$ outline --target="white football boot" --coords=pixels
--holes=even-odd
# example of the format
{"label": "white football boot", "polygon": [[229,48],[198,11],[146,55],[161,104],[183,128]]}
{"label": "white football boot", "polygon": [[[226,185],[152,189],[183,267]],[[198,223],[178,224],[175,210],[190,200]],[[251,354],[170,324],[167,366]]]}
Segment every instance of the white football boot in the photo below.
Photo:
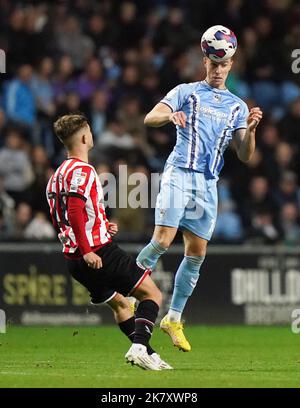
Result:
{"label": "white football boot", "polygon": [[167,361],[162,360],[159,354],[155,353],[154,353],[150,355],[150,357],[160,368],[162,370],[164,369],[171,370],[174,368],[166,362]]}
{"label": "white football boot", "polygon": [[130,348],[127,353],[126,352],[125,358],[127,362],[137,366],[145,370],[153,370],[157,371],[161,370],[157,362],[156,362],[148,355],[146,346],[145,346],[141,344],[134,343]]}

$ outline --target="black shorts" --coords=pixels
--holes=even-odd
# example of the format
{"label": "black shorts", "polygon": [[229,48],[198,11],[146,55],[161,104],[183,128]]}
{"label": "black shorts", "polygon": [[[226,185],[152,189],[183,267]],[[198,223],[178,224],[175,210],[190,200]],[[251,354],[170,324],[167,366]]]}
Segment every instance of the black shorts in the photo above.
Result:
{"label": "black shorts", "polygon": [[150,270],[145,270],[138,267],[134,259],[112,242],[104,246],[94,253],[101,257],[103,266],[99,269],[93,269],[89,267],[83,258],[77,259],[67,259],[68,269],[73,278],[86,287],[90,294],[92,304],[99,304],[110,300],[118,293],[126,296],[131,294],[151,272]]}

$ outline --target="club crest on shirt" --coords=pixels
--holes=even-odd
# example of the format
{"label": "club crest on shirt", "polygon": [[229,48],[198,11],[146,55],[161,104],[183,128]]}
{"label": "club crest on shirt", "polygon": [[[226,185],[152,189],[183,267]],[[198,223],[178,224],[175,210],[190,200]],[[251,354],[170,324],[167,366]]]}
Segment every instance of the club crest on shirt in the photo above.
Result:
{"label": "club crest on shirt", "polygon": [[161,208],[159,211],[160,218],[163,218],[164,217],[166,213],[166,209]]}
{"label": "club crest on shirt", "polygon": [[213,100],[218,103],[222,102],[221,101],[221,95],[219,94],[214,93],[213,96]]}

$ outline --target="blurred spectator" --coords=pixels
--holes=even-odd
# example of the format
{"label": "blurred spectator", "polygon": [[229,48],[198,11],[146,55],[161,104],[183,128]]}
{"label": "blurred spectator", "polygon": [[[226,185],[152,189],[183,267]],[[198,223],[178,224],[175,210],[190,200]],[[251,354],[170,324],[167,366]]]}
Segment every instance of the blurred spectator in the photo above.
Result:
{"label": "blurred spectator", "polygon": [[260,176],[255,176],[250,182],[248,195],[244,199],[242,207],[244,224],[248,228],[252,226],[256,223],[263,222],[270,218],[274,219],[277,213],[277,207],[272,199],[270,191],[269,186],[268,180],[264,177]]}
{"label": "blurred spectator", "polygon": [[222,177],[226,177],[231,179],[231,188],[233,199],[239,202],[242,207],[244,198],[248,193],[249,185],[251,181],[256,177],[260,176],[267,177],[267,172],[266,163],[258,146],[249,162],[245,163],[241,163],[237,156],[236,152],[231,145],[226,153],[226,160],[224,170],[222,173]]}
{"label": "blurred spectator", "polygon": [[126,132],[124,127],[120,121],[121,120],[114,120],[109,123],[106,131],[102,135],[100,139],[98,139],[97,146],[100,148],[104,148],[106,149],[111,148],[115,148],[121,150],[126,150],[134,148],[134,144],[132,136]]}
{"label": "blurred spectator", "polygon": [[280,234],[278,228],[275,223],[273,214],[264,209],[257,212],[253,218],[250,230],[248,232],[248,237],[247,242],[253,244],[267,244],[274,243],[278,242],[280,238]]}
{"label": "blurred spectator", "polygon": [[296,151],[292,147],[292,146],[285,142],[282,142],[277,145],[274,155],[272,159],[274,158],[273,163],[273,168],[272,173],[270,176],[277,185],[283,173],[288,171],[297,172],[297,164],[295,159],[295,155]]}
{"label": "blurred spectator", "polygon": [[279,129],[274,124],[270,123],[266,123],[261,133],[261,138],[258,142],[262,151],[263,156],[269,157],[273,155],[278,144],[279,144],[280,140]]}
{"label": "blurred spectator", "polygon": [[199,40],[200,36],[199,33],[188,24],[185,18],[183,9],[177,6],[173,6],[169,8],[166,20],[162,21],[156,32],[156,37],[154,41],[155,45],[163,49],[166,55],[170,55],[171,50],[175,49],[180,50],[185,50],[187,45]]}
{"label": "blurred spectator", "polygon": [[4,188],[4,181],[2,177],[0,177],[0,239],[8,239],[13,237],[13,231],[15,211],[14,212],[15,207],[15,203],[13,199],[7,193]]}
{"label": "blurred spectator", "polygon": [[291,203],[286,203],[281,207],[280,214],[280,224],[282,231],[282,240],[285,245],[298,245],[300,242],[300,233],[299,216],[299,212],[298,208],[295,204]]}
{"label": "blurred spectator", "polygon": [[37,122],[34,134],[36,135],[35,144],[42,144],[46,149],[49,156],[54,155],[54,148],[52,128],[51,119],[52,121],[56,108],[54,102],[54,95],[51,78],[54,68],[53,61],[50,57],[46,57],[41,60],[38,72],[32,77],[31,86],[35,99],[37,111]]}
{"label": "blurred spectator", "polygon": [[23,9],[16,7],[11,13],[10,18],[9,16],[8,26],[6,30],[6,36],[8,45],[7,60],[9,60],[11,65],[11,69],[15,69],[23,63],[28,61],[27,54],[27,48],[26,39],[24,33],[24,28],[25,14]]}
{"label": "blurred spectator", "polygon": [[159,79],[157,74],[155,71],[151,71],[146,73],[141,82],[142,89],[141,92],[141,99],[143,102],[143,111],[149,112],[154,106],[160,98],[162,95],[160,90],[159,89]]}
{"label": "blurred spectator", "polygon": [[5,116],[4,112],[0,107],[0,148],[3,144],[4,133],[5,121]]}
{"label": "blurred spectator", "polygon": [[138,69],[136,65],[128,65],[123,68],[122,76],[119,80],[118,84],[115,90],[114,97],[114,103],[119,104],[123,97],[127,97],[133,95],[139,95],[141,91],[141,87],[139,73]]}
{"label": "blurred spectator", "polygon": [[73,91],[71,91],[66,95],[64,103],[61,104],[58,108],[56,114],[58,116],[63,115],[81,110],[81,101],[79,96],[77,92]]}
{"label": "blurred spectator", "polygon": [[137,16],[137,8],[134,3],[129,1],[125,1],[120,4],[119,18],[116,22],[115,29],[117,33],[116,40],[113,45],[119,49],[134,47],[139,39],[143,37],[144,28]]}
{"label": "blurred spectator", "polygon": [[288,143],[282,142],[278,144],[278,145],[275,152],[275,157],[276,163],[279,169],[279,173],[290,168],[293,164],[293,157],[294,153],[292,148]]}
{"label": "blurred spectator", "polygon": [[144,116],[141,110],[141,103],[138,98],[133,96],[129,97],[123,99],[122,103],[120,104],[120,108],[118,112],[117,111],[117,116],[119,120],[121,125],[125,131],[131,134],[135,133],[139,134],[141,138],[144,138],[145,136]]}
{"label": "blurred spectator", "polygon": [[149,143],[152,148],[154,152],[152,156],[149,159],[149,164],[153,170],[159,172],[163,172],[164,166],[169,154],[172,149],[172,142],[170,137],[168,133],[167,133],[161,129],[153,129],[149,134]]}
{"label": "blurred spectator", "polygon": [[96,145],[100,140],[103,133],[106,127],[107,122],[108,102],[108,98],[106,92],[98,90],[94,93],[92,97],[89,111],[90,119],[90,123],[95,140]]}
{"label": "blurred spectator", "polygon": [[42,211],[47,214],[48,212],[48,204],[46,200],[41,200],[41,198],[45,193],[45,191],[49,177],[49,172],[51,173],[52,169],[51,169],[49,161],[46,150],[41,146],[37,146],[33,149],[31,157],[34,176],[34,181],[30,189],[30,203],[34,211]]}
{"label": "blurred spectator", "polygon": [[31,82],[31,88],[36,101],[36,105],[39,114],[43,114],[47,117],[51,118],[55,112],[54,98],[54,94],[51,80],[54,68],[53,61],[50,57],[46,57],[41,60],[40,64],[39,69],[35,75],[33,75]]}
{"label": "blurred spectator", "polygon": [[107,26],[107,22],[102,14],[93,14],[89,19],[88,23],[87,32],[88,37],[93,40],[94,46],[95,48],[110,44],[114,42],[114,38],[111,37],[113,37]]}
{"label": "blurred spectator", "polygon": [[284,138],[287,142],[299,147],[299,143],[300,137],[299,139],[300,119],[300,98],[294,101],[290,106],[289,110],[279,123],[279,128]]}
{"label": "blurred spectator", "polygon": [[34,180],[34,176],[31,163],[28,154],[24,148],[21,134],[16,130],[13,129],[8,131],[5,141],[5,146],[0,149],[0,174],[3,178],[4,188],[13,199],[18,203],[23,200],[28,199],[29,188]]}
{"label": "blurred spectator", "polygon": [[33,93],[30,86],[32,75],[32,66],[25,64],[19,68],[17,77],[6,84],[4,95],[4,106],[6,115],[8,120],[11,120],[27,127],[32,128],[36,120],[36,107]]}
{"label": "blurred spectator", "polygon": [[235,58],[234,63],[228,77],[226,84],[229,90],[236,95],[245,100],[251,96],[251,90],[249,85],[243,80],[244,68],[244,59],[241,53],[243,51],[237,51],[237,54]]}
{"label": "blurred spectator", "polygon": [[240,216],[235,210],[234,206],[234,202],[230,200],[227,200],[220,203],[218,210],[218,216],[213,237],[213,241],[224,242],[240,242],[243,237],[243,229]]}
{"label": "blurred spectator", "polygon": [[47,219],[44,213],[40,212],[37,212],[34,217],[25,228],[23,231],[24,239],[37,240],[53,239],[56,237],[56,233],[52,225]]}
{"label": "blurred spectator", "polygon": [[299,205],[298,199],[298,195],[297,176],[294,172],[286,171],[281,175],[278,188],[274,192],[273,196],[274,198],[274,202],[280,207],[287,203],[292,203],[296,205]]}
{"label": "blurred spectator", "polygon": [[75,81],[73,76],[74,70],[73,62],[70,56],[65,55],[60,58],[57,72],[54,78],[53,85],[53,89],[55,101],[58,103],[64,102],[66,95],[70,92],[75,90]]}
{"label": "blurred spectator", "polygon": [[14,229],[14,238],[19,239],[24,239],[24,233],[26,228],[29,224],[32,218],[32,210],[30,206],[30,205],[25,202],[20,202],[17,207],[16,209],[16,213]]}
{"label": "blurred spectator", "polygon": [[57,44],[59,51],[63,54],[69,55],[72,59],[76,69],[83,69],[85,64],[88,59],[92,57],[94,50],[94,46],[93,42],[87,35],[83,34],[81,28],[80,23],[76,17],[72,16],[68,16],[65,21],[63,25],[57,25],[56,34]]}
{"label": "blurred spectator", "polygon": [[86,68],[83,74],[79,78],[77,85],[77,91],[81,100],[85,100],[90,98],[96,90],[106,90],[106,85],[105,81],[103,77],[103,69],[100,61],[96,59],[91,59],[88,63]]}

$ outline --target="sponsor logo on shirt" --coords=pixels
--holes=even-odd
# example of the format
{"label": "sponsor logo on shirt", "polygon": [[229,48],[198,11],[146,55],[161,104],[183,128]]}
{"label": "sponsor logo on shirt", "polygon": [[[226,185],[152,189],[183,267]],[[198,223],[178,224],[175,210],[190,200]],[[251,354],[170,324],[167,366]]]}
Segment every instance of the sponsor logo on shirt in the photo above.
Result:
{"label": "sponsor logo on shirt", "polygon": [[[82,169],[76,169],[73,174],[71,181],[70,191],[77,191],[79,187],[85,184],[87,176],[87,173],[82,172]],[[81,190],[82,192],[82,189]]]}
{"label": "sponsor logo on shirt", "polygon": [[230,117],[227,113],[219,111],[210,107],[203,106],[199,106],[198,109],[204,116],[210,117],[214,117],[216,120],[226,122],[228,121]]}

